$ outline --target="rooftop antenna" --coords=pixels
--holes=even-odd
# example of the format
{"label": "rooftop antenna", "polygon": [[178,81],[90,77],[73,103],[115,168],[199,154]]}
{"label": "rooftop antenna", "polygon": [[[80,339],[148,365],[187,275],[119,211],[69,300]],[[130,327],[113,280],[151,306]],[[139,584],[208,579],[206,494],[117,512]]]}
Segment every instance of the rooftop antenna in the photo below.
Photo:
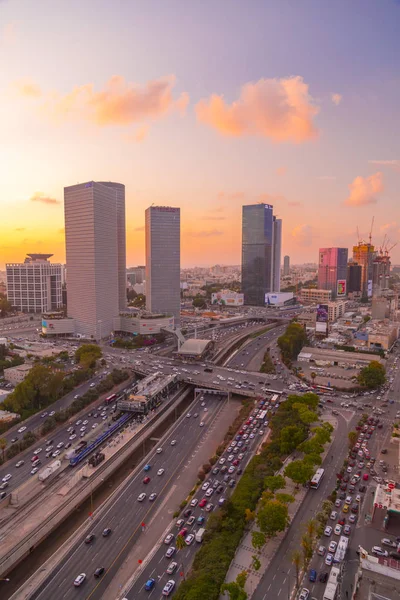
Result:
{"label": "rooftop antenna", "polygon": [[360,238],[358,224],[357,226],[357,234],[358,244],[360,244]]}
{"label": "rooftop antenna", "polygon": [[370,231],[369,236],[369,243],[371,246],[372,242],[372,233],[374,222],[374,217],[373,215],[372,219]]}

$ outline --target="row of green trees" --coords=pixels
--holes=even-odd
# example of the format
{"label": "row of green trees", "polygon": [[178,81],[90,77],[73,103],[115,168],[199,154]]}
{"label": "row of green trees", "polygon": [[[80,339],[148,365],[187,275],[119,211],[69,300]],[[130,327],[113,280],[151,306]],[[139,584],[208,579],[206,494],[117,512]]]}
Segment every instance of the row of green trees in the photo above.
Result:
{"label": "row of green trees", "polygon": [[292,361],[296,360],[299,353],[307,341],[307,335],[303,326],[293,322],[288,325],[284,334],[278,338],[277,342],[280,349],[283,362],[289,366],[291,365]]}
{"label": "row of green trees", "polygon": [[[114,369],[109,375],[98,384],[95,388],[91,388],[78,399],[74,400],[70,406],[65,409],[57,411],[53,417],[48,417],[44,422],[41,428],[40,436],[29,432],[25,434],[22,440],[11,445],[5,452],[5,458],[10,459],[14,457],[22,451],[36,442],[39,437],[44,436],[57,427],[61,423],[65,422],[70,418],[98,399],[103,394],[111,391],[114,386],[121,383],[129,378],[129,372]],[[0,448],[2,447],[0,438]]]}
{"label": "row of green trees", "polygon": [[[251,459],[230,498],[221,509],[209,517],[204,541],[194,560],[192,571],[179,588],[176,595],[177,600],[197,600],[202,597],[211,600],[217,600],[221,592],[225,590],[233,597],[245,600],[246,596],[244,590],[245,574],[239,583],[223,584],[226,574],[246,527],[251,521],[256,520],[258,530],[253,537],[254,549],[260,549],[267,540],[286,528],[289,522],[288,507],[292,499],[291,495],[277,492],[283,487],[284,479],[275,477],[275,473],[282,467],[282,459],[295,448],[306,441],[310,432],[310,424],[317,419],[316,408],[318,404],[318,396],[309,393],[302,396],[291,395],[286,402],[282,403],[270,422],[271,432],[270,441],[264,445],[260,453]],[[260,562],[256,553],[253,558],[253,568],[259,568]]]}
{"label": "row of green trees", "polygon": [[268,374],[275,374],[276,372],[275,366],[271,357],[270,352],[266,352],[263,358],[263,362],[260,368],[260,372]]}
{"label": "row of green trees", "polygon": [[24,359],[17,355],[13,356],[5,345],[0,345],[0,372],[4,371],[4,369],[20,365],[24,363]]}

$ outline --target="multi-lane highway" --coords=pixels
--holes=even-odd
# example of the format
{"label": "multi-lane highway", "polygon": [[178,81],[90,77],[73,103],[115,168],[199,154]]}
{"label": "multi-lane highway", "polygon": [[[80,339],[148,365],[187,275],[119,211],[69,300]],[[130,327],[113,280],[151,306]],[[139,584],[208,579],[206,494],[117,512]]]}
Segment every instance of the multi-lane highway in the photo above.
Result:
{"label": "multi-lane highway", "polygon": [[[171,526],[163,535],[151,554],[150,560],[146,561],[134,583],[128,586],[129,591],[125,591],[125,596],[130,600],[138,600],[148,598],[160,598],[165,584],[170,580],[174,580],[177,587],[180,582],[183,574],[187,573],[200,543],[196,542],[195,536],[202,528],[206,528],[209,515],[220,505],[226,501],[251,457],[255,449],[263,439],[266,432],[262,427],[258,429],[254,422],[248,430],[250,437],[240,443],[243,445],[239,448],[236,436],[232,439],[233,446],[227,448],[194,496],[189,504],[185,507]],[[181,550],[176,548],[176,538],[181,533],[186,541],[186,546]],[[167,557],[166,552],[170,546],[177,549],[172,556]],[[239,464],[235,468],[233,464],[236,458]],[[147,587],[151,589],[146,589],[146,583],[153,580]],[[229,487],[229,481],[234,481],[233,485]],[[234,472],[229,475],[229,467]]]}
{"label": "multi-lane highway", "polygon": [[[184,415],[171,429],[159,445],[147,456],[145,461],[118,495],[94,522],[90,532],[96,537],[89,543],[85,544],[85,536],[78,540],[59,568],[55,569],[37,594],[32,597],[43,600],[87,598],[98,599],[104,598],[104,591],[116,573],[134,544],[142,534],[141,523],[147,523],[162,507],[166,496],[179,475],[186,460],[224,406],[225,401],[213,396],[199,399],[192,405],[190,418]],[[86,579],[80,587],[74,587],[74,580],[81,573],[86,573]],[[96,569],[104,566],[105,572],[98,580],[94,576]],[[103,538],[102,532],[107,528],[111,529],[110,534]],[[142,501],[138,501],[141,493],[147,494]],[[145,463],[151,466],[150,470],[144,470]],[[149,481],[145,483],[145,477],[149,477]],[[156,494],[153,502],[151,494]]]}

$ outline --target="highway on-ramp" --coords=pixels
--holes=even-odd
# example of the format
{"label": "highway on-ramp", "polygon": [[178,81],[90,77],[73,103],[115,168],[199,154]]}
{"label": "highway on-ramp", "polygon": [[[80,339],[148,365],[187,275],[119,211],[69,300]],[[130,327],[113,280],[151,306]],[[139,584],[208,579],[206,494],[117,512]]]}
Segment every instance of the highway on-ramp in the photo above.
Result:
{"label": "highway on-ramp", "polygon": [[[89,531],[95,535],[95,539],[89,544],[85,544],[85,535],[78,539],[60,566],[51,573],[41,588],[32,598],[43,600],[95,599],[99,600],[104,598],[104,592],[131,549],[142,533],[142,523],[147,523],[162,505],[165,497],[180,473],[185,462],[225,404],[224,400],[211,396],[204,399],[206,406],[201,406],[203,401],[199,398],[191,408],[191,417],[182,416],[171,429],[161,444],[162,450],[159,454],[156,447],[149,454],[143,464],[129,480],[123,489],[93,524]],[[80,587],[74,587],[74,580],[81,573],[86,573],[86,579]],[[105,567],[105,574],[99,579],[95,579],[94,573],[98,567]],[[112,530],[109,536],[103,538],[102,531],[108,527]],[[146,496],[142,502],[138,501],[139,494],[145,492]],[[152,503],[149,496],[154,492],[158,495]],[[151,469],[145,472],[143,468],[146,463],[151,465]],[[145,475],[151,479],[147,484],[143,482]],[[159,469],[164,469],[163,473],[158,475]],[[202,421],[205,426],[199,426]]]}

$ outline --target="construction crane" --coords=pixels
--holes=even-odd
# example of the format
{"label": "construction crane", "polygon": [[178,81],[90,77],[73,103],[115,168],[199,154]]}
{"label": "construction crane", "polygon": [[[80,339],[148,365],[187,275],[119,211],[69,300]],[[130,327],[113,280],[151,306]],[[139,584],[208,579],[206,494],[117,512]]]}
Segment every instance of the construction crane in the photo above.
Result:
{"label": "construction crane", "polygon": [[373,215],[372,219],[370,231],[369,236],[369,243],[371,246],[372,242],[372,233],[374,222],[374,217]]}
{"label": "construction crane", "polygon": [[385,256],[389,256],[389,252],[396,246],[397,246],[398,243],[397,242],[393,244],[389,247],[386,247],[384,251],[385,252]]}

